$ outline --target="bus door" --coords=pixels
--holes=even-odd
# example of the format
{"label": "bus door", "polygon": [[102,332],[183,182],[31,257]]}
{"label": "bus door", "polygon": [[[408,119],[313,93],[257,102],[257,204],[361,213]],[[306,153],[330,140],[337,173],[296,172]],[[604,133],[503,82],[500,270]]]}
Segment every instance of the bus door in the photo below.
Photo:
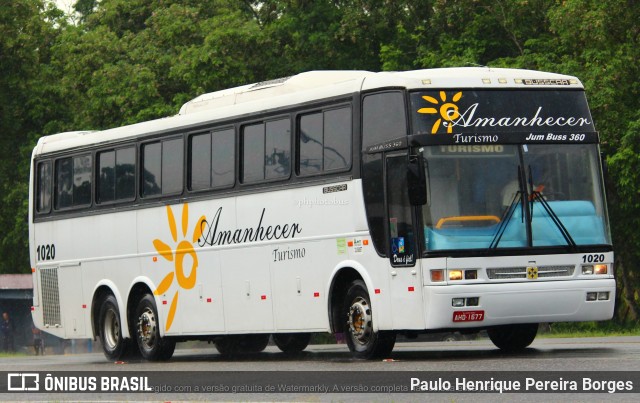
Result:
{"label": "bus door", "polygon": [[388,267],[392,307],[393,329],[424,329],[424,324],[421,271],[416,263],[418,254],[416,246],[417,242],[416,224],[414,209],[409,200],[407,178],[407,152],[388,154],[385,159],[386,182],[387,226],[388,242],[390,263]]}

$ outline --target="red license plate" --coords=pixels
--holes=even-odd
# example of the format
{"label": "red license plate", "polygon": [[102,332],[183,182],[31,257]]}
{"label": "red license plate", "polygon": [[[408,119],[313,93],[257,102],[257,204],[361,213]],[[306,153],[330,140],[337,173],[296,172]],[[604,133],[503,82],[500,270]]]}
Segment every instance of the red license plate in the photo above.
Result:
{"label": "red license plate", "polygon": [[468,322],[483,321],[484,317],[484,313],[483,309],[478,311],[457,311],[453,313],[453,322]]}

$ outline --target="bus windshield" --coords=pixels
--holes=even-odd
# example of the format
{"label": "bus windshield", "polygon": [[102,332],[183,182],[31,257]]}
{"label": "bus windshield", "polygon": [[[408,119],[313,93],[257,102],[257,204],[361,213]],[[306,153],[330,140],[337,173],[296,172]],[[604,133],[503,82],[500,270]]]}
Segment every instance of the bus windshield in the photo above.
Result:
{"label": "bus windshield", "polygon": [[601,180],[598,149],[596,144],[554,144],[494,145],[443,145],[423,147],[420,151],[425,161],[428,195],[427,203],[422,209],[425,250],[479,249],[595,245],[610,244],[610,238]]}

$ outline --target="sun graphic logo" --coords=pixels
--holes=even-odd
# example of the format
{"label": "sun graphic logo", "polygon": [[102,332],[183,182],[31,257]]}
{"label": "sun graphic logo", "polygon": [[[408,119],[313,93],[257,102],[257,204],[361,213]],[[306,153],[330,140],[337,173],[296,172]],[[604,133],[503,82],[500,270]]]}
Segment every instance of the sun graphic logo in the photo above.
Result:
{"label": "sun graphic logo", "polygon": [[457,92],[453,97],[451,102],[447,102],[447,95],[444,91],[440,91],[439,94],[442,105],[439,100],[431,96],[422,96],[422,98],[431,104],[432,104],[436,107],[428,107],[419,109],[417,113],[428,114],[439,114],[440,117],[434,123],[431,130],[431,134],[436,134],[438,131],[441,125],[447,128],[447,133],[451,134],[453,130],[454,121],[460,117],[458,106],[455,103],[459,101],[462,97],[462,92]]}
{"label": "sun graphic logo", "polygon": [[[153,244],[157,252],[167,261],[174,263],[174,271],[169,272],[160,283],[154,292],[155,296],[165,294],[171,287],[175,278],[179,287],[185,290],[191,289],[195,286],[198,264],[198,259],[197,254],[193,246],[202,235],[204,216],[200,217],[197,222],[191,239],[187,239],[188,227],[188,204],[184,203],[182,211],[181,228],[181,240],[179,241],[176,221],[172,210],[170,206],[166,206],[169,227],[173,243],[177,247],[173,248],[159,239],[154,239]],[[174,293],[166,321],[165,331],[169,330],[173,322],[178,303],[179,289]],[[185,271],[185,258],[190,257],[191,265],[190,270]]]}

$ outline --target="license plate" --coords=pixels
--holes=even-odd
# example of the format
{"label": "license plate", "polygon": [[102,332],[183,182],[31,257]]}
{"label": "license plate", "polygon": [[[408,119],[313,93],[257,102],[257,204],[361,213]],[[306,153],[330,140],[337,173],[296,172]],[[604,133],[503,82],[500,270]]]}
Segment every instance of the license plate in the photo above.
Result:
{"label": "license plate", "polygon": [[477,311],[458,311],[453,313],[453,322],[468,322],[483,321],[484,317],[484,311],[481,310]]}

